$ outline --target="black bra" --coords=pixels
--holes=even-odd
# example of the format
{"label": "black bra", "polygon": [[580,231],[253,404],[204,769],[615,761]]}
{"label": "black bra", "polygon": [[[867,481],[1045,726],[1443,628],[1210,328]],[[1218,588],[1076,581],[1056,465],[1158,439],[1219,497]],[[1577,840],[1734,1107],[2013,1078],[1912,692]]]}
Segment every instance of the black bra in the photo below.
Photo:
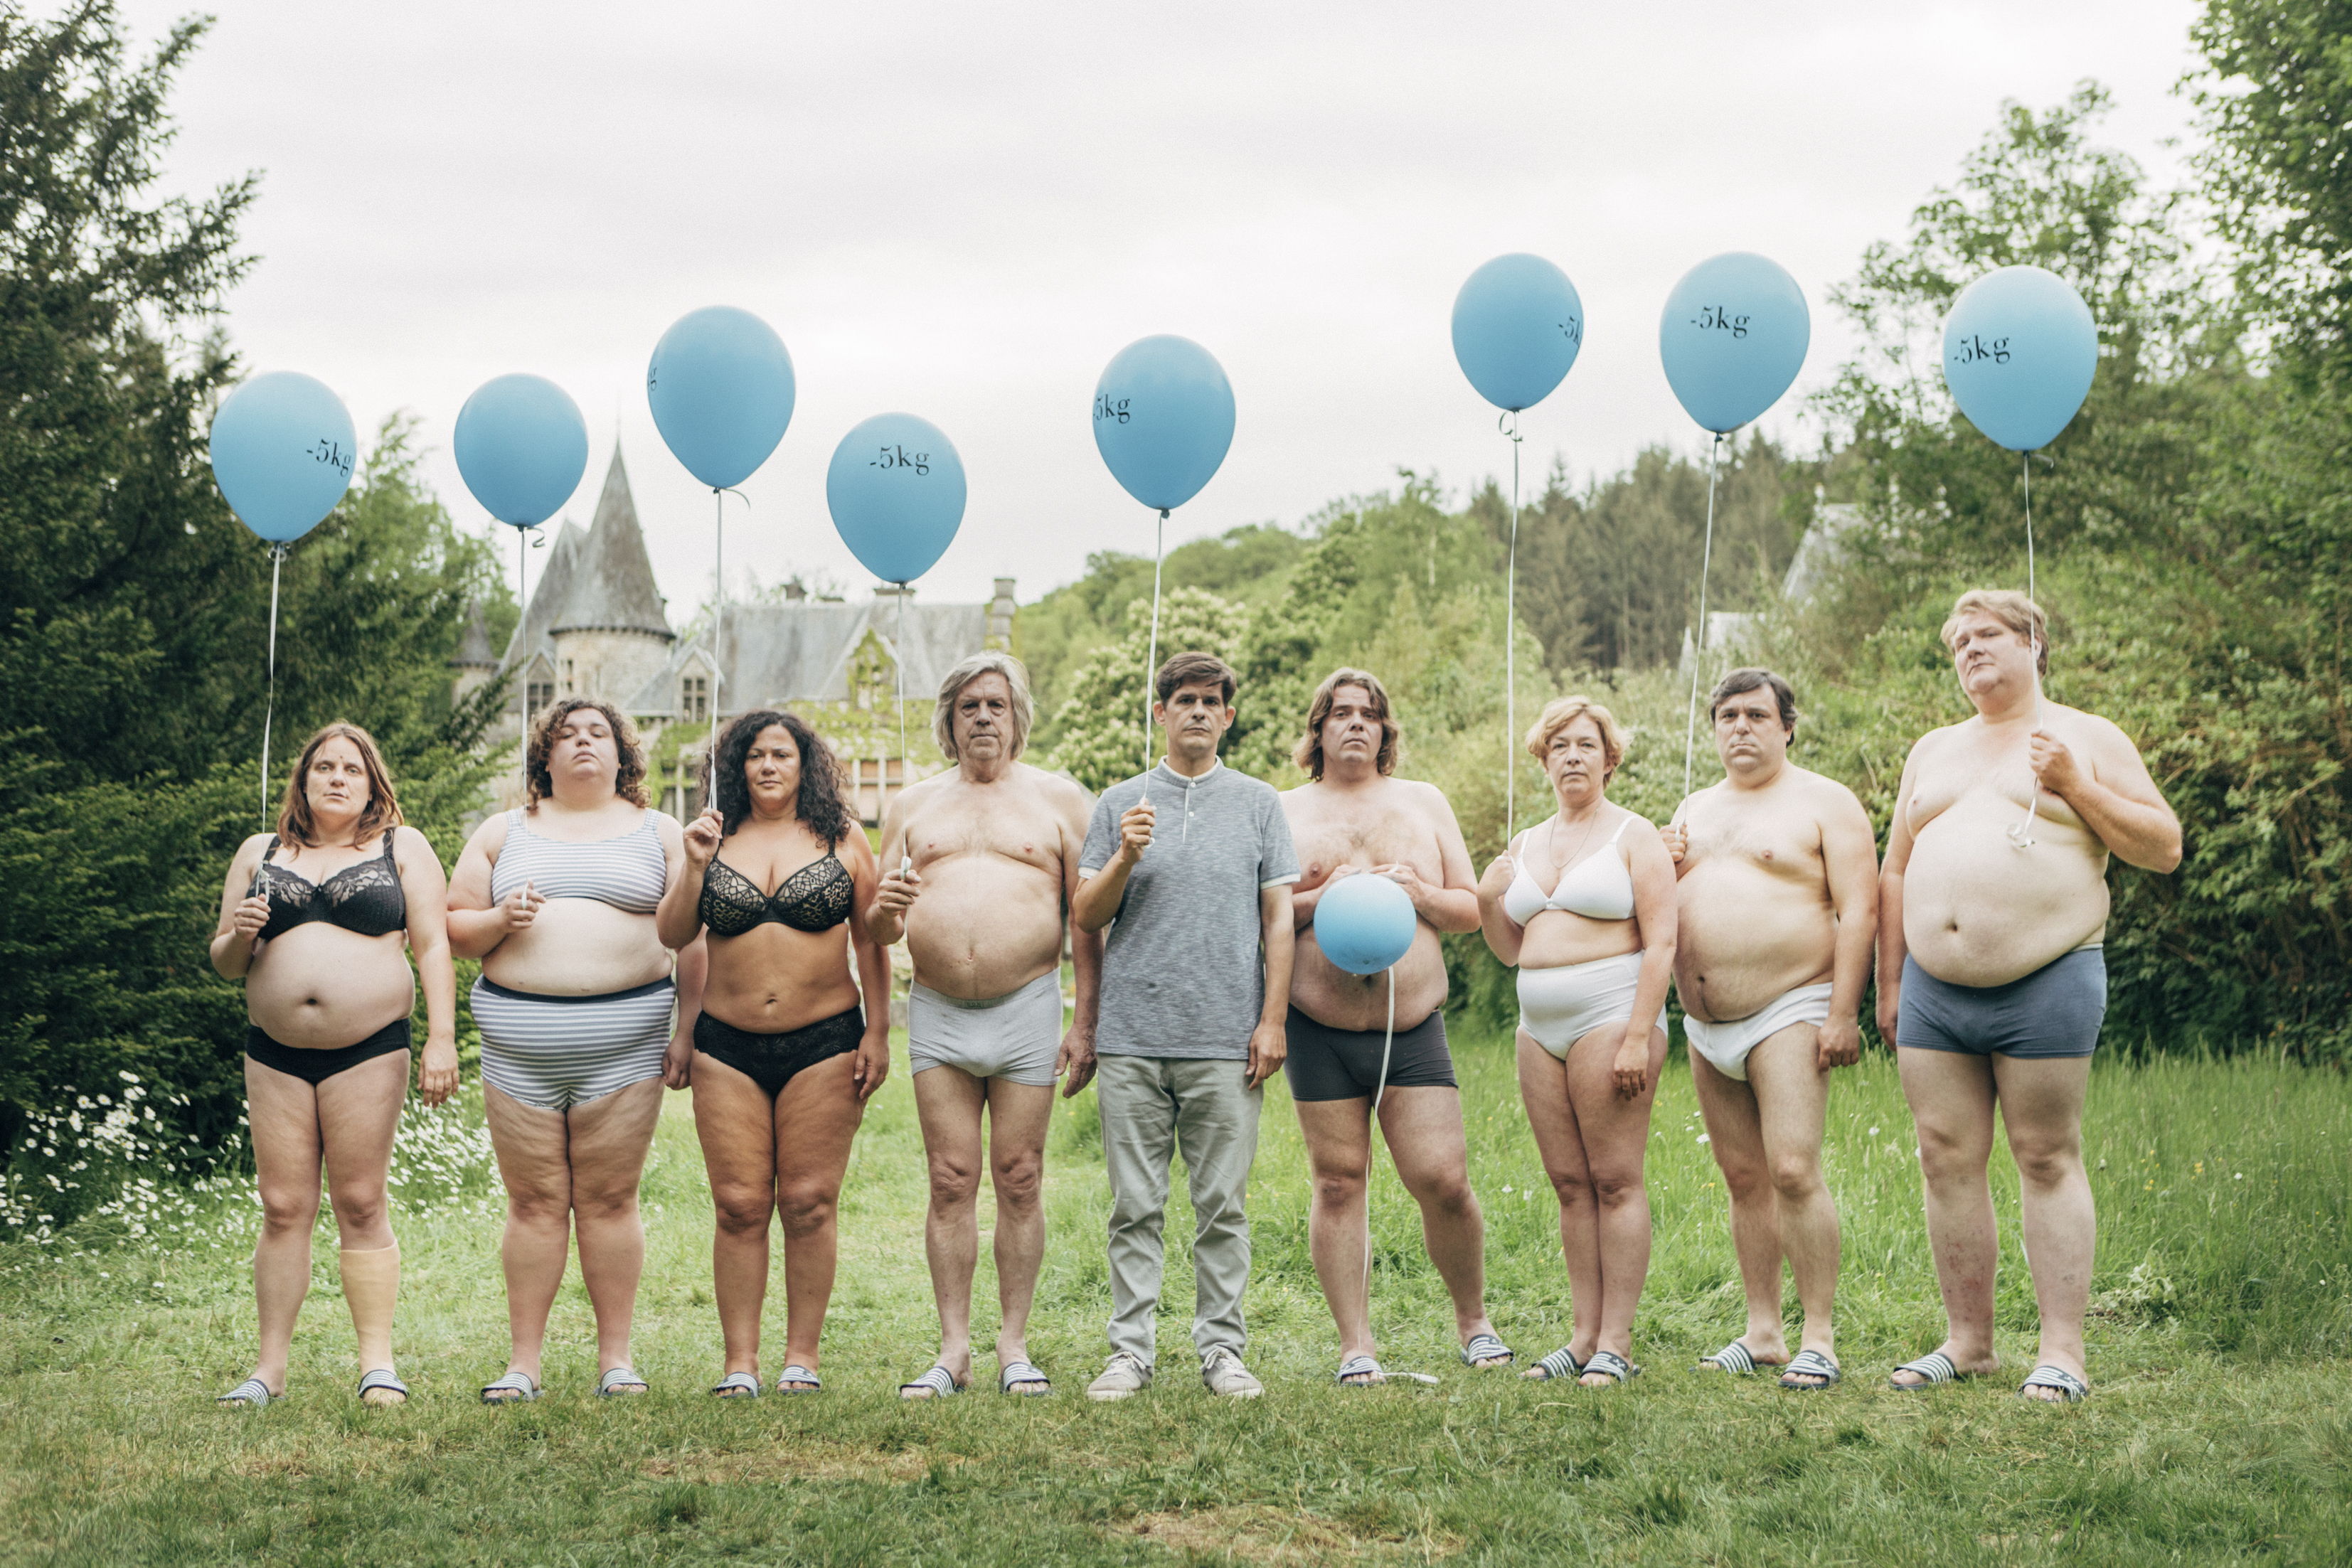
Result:
{"label": "black bra", "polygon": [[700,919],[712,934],[722,936],[741,936],[772,920],[803,932],[818,933],[838,925],[848,918],[854,903],[855,879],[830,848],[824,855],[787,875],[772,896],[721,860],[714,858],[707,873],[699,906]]}
{"label": "black bra", "polygon": [[379,936],[401,930],[406,925],[404,894],[394,854],[394,829],[385,829],[383,854],[341,870],[315,883],[289,868],[270,863],[280,839],[272,834],[250,891],[268,896],[271,912],[257,938],[272,939],[295,926],[322,921],[365,936]]}

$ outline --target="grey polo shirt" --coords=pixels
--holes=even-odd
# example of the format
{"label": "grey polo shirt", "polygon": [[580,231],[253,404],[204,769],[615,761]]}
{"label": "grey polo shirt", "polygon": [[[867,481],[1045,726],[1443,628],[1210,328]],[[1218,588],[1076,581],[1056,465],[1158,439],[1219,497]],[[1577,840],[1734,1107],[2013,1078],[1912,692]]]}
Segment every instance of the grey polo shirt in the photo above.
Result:
{"label": "grey polo shirt", "polygon": [[1157,810],[1153,841],[1129,876],[1114,922],[1106,934],[1097,1040],[1098,1053],[1171,1059],[1245,1059],[1264,1001],[1259,895],[1263,890],[1297,882],[1300,871],[1279,796],[1270,785],[1218,764],[1198,779],[1188,779],[1161,762],[1148,773],[1114,784],[1097,800],[1080,860],[1081,876],[1098,873],[1117,853],[1119,817],[1148,795]]}

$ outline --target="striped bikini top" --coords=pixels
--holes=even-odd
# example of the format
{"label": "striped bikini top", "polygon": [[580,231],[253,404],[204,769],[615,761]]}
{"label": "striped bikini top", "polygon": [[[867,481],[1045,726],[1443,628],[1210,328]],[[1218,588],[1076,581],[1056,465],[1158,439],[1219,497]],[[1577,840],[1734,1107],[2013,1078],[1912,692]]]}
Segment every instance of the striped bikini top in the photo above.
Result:
{"label": "striped bikini top", "polygon": [[492,868],[491,894],[496,903],[530,882],[541,897],[593,899],[633,913],[650,914],[656,909],[667,886],[667,866],[653,812],[646,810],[638,828],[627,833],[586,842],[568,842],[531,833],[522,808],[509,812],[507,839]]}

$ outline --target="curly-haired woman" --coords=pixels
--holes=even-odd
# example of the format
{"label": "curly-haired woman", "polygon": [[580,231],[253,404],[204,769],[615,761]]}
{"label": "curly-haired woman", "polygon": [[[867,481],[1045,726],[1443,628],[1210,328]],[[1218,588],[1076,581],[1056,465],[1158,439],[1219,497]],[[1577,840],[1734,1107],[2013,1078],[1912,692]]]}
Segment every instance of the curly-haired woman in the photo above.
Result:
{"label": "curly-haired woman", "polygon": [[385,1197],[391,1150],[406,1089],[415,986],[404,939],[424,979],[428,1029],[419,1089],[427,1104],[446,1100],[457,1084],[454,976],[444,918],[446,882],[429,842],[403,821],[389,776],[372,737],[355,726],[333,723],[313,735],[299,757],[272,834],[254,834],[238,849],[226,877],[210,959],[225,978],[245,978],[249,1021],[245,1073],[263,1222],[253,1261],[261,1353],[255,1372],[219,1402],[257,1410],[285,1392],[292,1331],[311,1275],[311,1237],[320,1206],[321,1163],[332,1186],[344,1294],[355,1325],[363,1403],[404,1404],[408,1391],[394,1371],[390,1335],[399,1279],[399,1249],[387,1222]]}
{"label": "curly-haired woman", "polygon": [[647,808],[645,758],[627,720],[604,703],[569,698],[552,705],[532,727],[526,753],[527,805],[485,821],[467,846],[451,883],[449,927],[455,952],[484,960],[470,1002],[481,1036],[487,1114],[509,1208],[502,1249],[513,1347],[507,1372],[482,1390],[486,1403],[537,1397],[547,1322],[576,1228],[583,1274],[597,1322],[601,1395],[643,1394],[646,1385],[632,1368],[629,1339],[645,1247],[637,1201],[640,1173],[659,1114],[663,1055],[671,1039],[677,988],[654,915],[684,856],[676,820]]}
{"label": "curly-haired woman", "polygon": [[758,1354],[772,1218],[781,1217],[785,1237],[786,1357],[778,1393],[815,1392],[820,1335],[834,1281],[836,1253],[835,1205],[864,1105],[888,1072],[889,962],[856,915],[872,904],[879,881],[872,851],[851,814],[835,754],[806,723],[792,714],[758,710],[737,718],[721,737],[711,773],[716,800],[684,830],[685,868],[660,904],[659,926],[664,942],[682,948],[708,930],[708,976],[691,1035],[672,1043],[666,1076],[674,1088],[689,1082],[718,1216],[713,1270],[725,1352],[724,1375],[712,1393],[727,1397],[759,1395]]}

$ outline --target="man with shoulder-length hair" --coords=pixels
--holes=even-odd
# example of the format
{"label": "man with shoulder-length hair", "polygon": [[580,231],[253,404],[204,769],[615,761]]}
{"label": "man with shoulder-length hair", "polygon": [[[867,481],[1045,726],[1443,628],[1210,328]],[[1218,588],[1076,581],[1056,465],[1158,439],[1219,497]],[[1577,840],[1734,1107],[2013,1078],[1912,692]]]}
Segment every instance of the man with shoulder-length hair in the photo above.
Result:
{"label": "man with shoulder-length hair", "polygon": [[908,1044],[931,1186],[925,1243],[942,1332],[935,1364],[900,1390],[904,1398],[938,1398],[961,1390],[971,1380],[971,1294],[978,1251],[977,1193],[983,1159],[982,1115],[990,1124],[985,1155],[997,1201],[994,1250],[1002,1318],[996,1344],[1000,1393],[1042,1396],[1051,1384],[1026,1355],[1025,1332],[1045,1244],[1040,1197],[1043,1154],[1056,1076],[1071,1096],[1092,1077],[1101,940],[1087,931],[1068,933],[1076,990],[1075,1017],[1065,1033],[1059,966],[1092,800],[1078,784],[1020,761],[1034,712],[1024,666],[1009,654],[986,651],[958,663],[940,683],[933,736],[954,768],[909,787],[892,803],[882,824],[884,878],[866,918],[870,936],[886,946],[905,937],[913,961]]}
{"label": "man with shoulder-length hair", "polygon": [[2110,721],[2043,697],[2050,637],[2042,608],[2014,591],[1973,591],[1960,596],[1942,630],[1961,690],[1977,712],[1965,722],[1930,731],[1914,746],[1902,774],[1880,882],[1877,1023],[1895,1046],[1904,1090],[1916,1124],[1929,1237],[1948,1326],[1942,1345],[1891,1375],[1896,1389],[1926,1389],[1999,1369],[1993,1339],[1998,1232],[1987,1176],[1997,1108],[2020,1176],[2021,1228],[2041,1319],[2037,1364],[2018,1392],[2026,1398],[2074,1402],[2088,1394],[2083,1335],[2096,1227],[2082,1151],[2083,1103],[2105,1007],[2106,869],[2112,857],[2161,873],[2182,859],[2182,831],[2131,739]]}
{"label": "man with shoulder-length hair", "polygon": [[1234,718],[1235,674],[1213,654],[1192,651],[1171,656],[1155,674],[1152,717],[1165,734],[1166,757],[1147,773],[1112,785],[1094,806],[1071,914],[1076,929],[1107,934],[1098,1033],[1100,1117],[1113,1203],[1108,1227],[1112,1356],[1087,1391],[1093,1399],[1125,1399],[1151,1383],[1171,1154],[1181,1152],[1196,1220],[1194,1342],[1205,1386],[1219,1396],[1251,1398],[1264,1390],[1245,1366],[1243,1301],[1251,1260],[1244,1196],[1256,1146],[1263,1082],[1282,1065],[1293,944],[1288,887],[1299,873],[1278,797],[1270,786],[1220,765],[1216,749]]}
{"label": "man with shoulder-length hair", "polygon": [[[1421,1207],[1424,1245],[1452,1298],[1463,1361],[1479,1369],[1508,1364],[1514,1353],[1494,1333],[1484,1300],[1482,1213],[1467,1179],[1465,1134],[1442,1012],[1448,983],[1438,934],[1479,928],[1475,868],[1449,801],[1433,785],[1394,778],[1400,732],[1386,691],[1370,672],[1340,667],[1318,686],[1294,759],[1310,781],[1281,797],[1303,872],[1289,898],[1296,939],[1284,1065],[1307,1149],[1311,1177],[1310,1253],[1341,1339],[1338,1382],[1352,1387],[1383,1381],[1371,1333],[1366,1251],[1367,1192],[1374,1107],[1400,1178]],[[1391,880],[1410,896],[1418,920],[1410,948],[1388,973],[1360,977],[1325,957],[1313,925],[1318,904],[1330,886],[1360,873]]]}
{"label": "man with shoulder-length hair", "polygon": [[[1839,1381],[1832,1314],[1839,1259],[1839,1218],[1820,1168],[1830,1071],[1859,1059],[1858,1009],[1869,977],[1877,905],[1875,841],[1866,811],[1845,786],[1787,760],[1799,716],[1793,689],[1772,671],[1742,667],[1725,675],[1709,697],[1710,724],[1727,778],[1686,798],[1661,834],[1676,864],[1679,937],[1675,967],[1696,1090],[1729,1200],[1730,1228],[1748,1305],[1745,1331],[1700,1363],[1738,1376],[1761,1366],[1782,1366],[1781,1387],[1814,1391]],[[1793,1272],[1804,1319],[1798,1354],[1789,1355],[1782,1316],[1782,1257]]]}

